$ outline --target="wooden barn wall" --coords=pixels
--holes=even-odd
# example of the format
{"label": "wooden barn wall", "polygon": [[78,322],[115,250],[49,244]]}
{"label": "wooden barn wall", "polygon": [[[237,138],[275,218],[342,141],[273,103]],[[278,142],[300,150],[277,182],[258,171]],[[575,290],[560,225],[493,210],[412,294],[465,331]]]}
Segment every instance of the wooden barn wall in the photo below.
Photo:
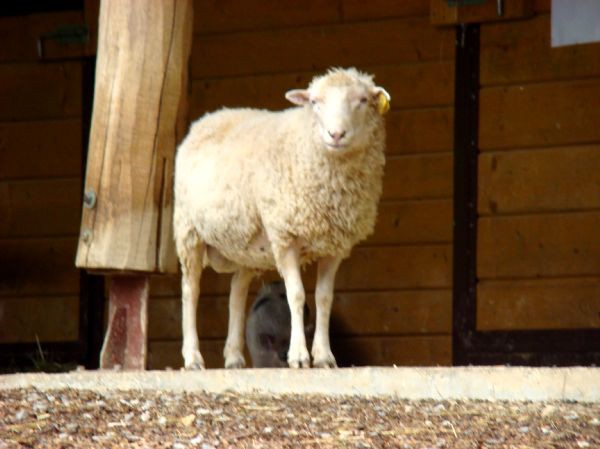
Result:
{"label": "wooden barn wall", "polygon": [[0,344],[31,342],[64,342],[78,340],[80,275],[73,265],[79,226],[81,198],[81,91],[82,63],[68,58],[76,56],[69,47],[58,47],[50,43],[46,47],[47,60],[39,61],[36,49],[37,36],[61,25],[82,22],[82,13],[64,12],[0,18]]}
{"label": "wooden barn wall", "polygon": [[[451,363],[452,157],[454,69],[454,27],[436,28],[429,24],[429,2],[420,0],[391,1],[331,0],[246,0],[239,2],[195,0],[195,32],[192,52],[190,114],[192,119],[222,106],[246,106],[270,108],[288,107],[283,95],[287,89],[306,86],[313,75],[333,66],[355,66],[376,75],[376,81],[388,89],[392,97],[392,109],[388,116],[388,149],[383,198],[375,234],[353,252],[351,258],[342,264],[337,280],[332,323],[332,345],[339,362],[346,365],[443,365]],[[153,368],[181,366],[179,278],[170,277],[153,279],[149,312],[149,365]],[[203,275],[198,317],[201,350],[209,367],[223,367],[222,351],[227,327],[227,295],[230,277],[207,270]],[[314,291],[315,271],[308,269],[304,276],[307,292]],[[309,304],[314,319],[314,303],[309,293]],[[253,284],[254,293],[261,281]]]}
{"label": "wooden barn wall", "polygon": [[550,14],[546,4],[531,20],[481,25],[480,156],[479,160],[478,285],[477,327],[481,330],[599,328],[600,322],[600,43],[551,49],[550,44]]}

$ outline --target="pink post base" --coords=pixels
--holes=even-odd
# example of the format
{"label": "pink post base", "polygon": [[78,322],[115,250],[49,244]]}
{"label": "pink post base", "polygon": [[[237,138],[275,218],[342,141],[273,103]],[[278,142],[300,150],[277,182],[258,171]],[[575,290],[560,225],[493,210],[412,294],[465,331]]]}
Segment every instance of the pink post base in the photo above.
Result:
{"label": "pink post base", "polygon": [[149,289],[149,277],[144,275],[136,276],[117,275],[109,277],[109,322],[100,357],[100,369],[113,369],[119,367],[126,370],[142,370],[146,369],[147,343],[147,308]]}

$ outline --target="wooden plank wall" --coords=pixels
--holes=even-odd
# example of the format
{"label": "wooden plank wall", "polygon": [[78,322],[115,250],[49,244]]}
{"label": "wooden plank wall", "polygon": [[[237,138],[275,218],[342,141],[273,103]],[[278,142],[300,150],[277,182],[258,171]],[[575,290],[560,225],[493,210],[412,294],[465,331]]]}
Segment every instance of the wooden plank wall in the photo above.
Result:
{"label": "wooden plank wall", "polygon": [[480,158],[479,162],[478,287],[478,328],[482,330],[600,328],[600,68],[600,43],[551,49],[550,44],[550,19],[548,2],[537,2],[538,15],[529,20],[481,25]]}
{"label": "wooden plank wall", "polygon": [[[434,28],[429,23],[429,2],[418,0],[395,1],[327,0],[245,0],[238,2],[222,2],[215,0],[196,0],[195,5],[195,33],[191,65],[192,78],[191,115],[194,120],[205,112],[224,106],[246,106],[270,108],[288,107],[283,94],[287,89],[306,86],[313,75],[333,66],[356,66],[376,75],[376,81],[388,89],[392,97],[392,110],[388,116],[388,151],[384,193],[375,235],[354,251],[352,257],[342,265],[337,279],[332,328],[333,349],[342,365],[431,365],[451,363],[451,315],[452,153],[454,70],[454,28]],[[151,291],[149,363],[152,368],[181,366],[179,278],[154,278]],[[199,330],[203,354],[209,367],[223,366],[223,341],[226,334],[228,277],[208,270],[203,276],[199,315]],[[304,277],[308,292],[314,289],[314,270],[309,269]],[[256,281],[253,291],[261,284]]]}
{"label": "wooden plank wall", "polygon": [[64,59],[73,56],[70,47],[47,46],[47,54],[57,60],[38,61],[36,46],[37,36],[60,25],[83,22],[81,13],[64,12],[0,18],[0,145],[0,343],[35,342],[37,337],[41,342],[74,341],[78,339],[79,273],[74,266],[76,239],[79,227],[81,198],[81,86],[82,66],[79,61]]}

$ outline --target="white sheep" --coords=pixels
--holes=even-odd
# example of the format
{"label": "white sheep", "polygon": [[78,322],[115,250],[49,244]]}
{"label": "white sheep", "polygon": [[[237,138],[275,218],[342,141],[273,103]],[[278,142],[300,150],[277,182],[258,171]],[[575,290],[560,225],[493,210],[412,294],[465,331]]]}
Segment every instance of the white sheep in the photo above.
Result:
{"label": "white sheep", "polygon": [[233,273],[229,303],[229,323],[224,355],[226,368],[244,367],[244,315],[248,289],[253,276],[265,270],[277,269],[284,280],[291,313],[291,336],[287,360],[290,367],[310,367],[310,359],[306,344],[303,322],[305,295],[301,277],[301,266],[317,260],[316,311],[316,328],[312,347],[313,367],[336,367],[329,341],[329,320],[336,272],[341,261],[349,255],[352,247],[373,231],[381,191],[384,165],[385,133],[383,115],[389,107],[389,93],[373,83],[372,76],[350,69],[330,69],[325,75],[314,78],[307,89],[290,90],[285,95],[296,107],[276,112],[252,109],[224,109],[206,115],[194,123],[177,151],[175,173],[174,230],[177,251],[182,269],[182,315],[183,337],[182,355],[187,369],[203,369],[204,362],[199,350],[196,323],[196,312],[202,268],[210,265],[215,271]]}

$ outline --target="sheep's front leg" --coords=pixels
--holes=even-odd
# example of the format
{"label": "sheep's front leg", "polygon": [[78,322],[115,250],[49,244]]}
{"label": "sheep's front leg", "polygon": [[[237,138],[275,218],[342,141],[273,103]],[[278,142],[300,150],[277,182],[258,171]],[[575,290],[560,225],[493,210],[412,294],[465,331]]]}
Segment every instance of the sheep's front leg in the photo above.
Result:
{"label": "sheep's front leg", "polygon": [[253,275],[252,271],[243,268],[234,273],[232,278],[229,302],[229,321],[227,338],[224,350],[225,368],[241,368],[245,366],[245,361],[243,353],[244,347],[244,325],[245,307],[248,291]]}
{"label": "sheep's front leg", "polygon": [[200,281],[202,270],[202,256],[204,249],[204,245],[198,245],[188,247],[179,254],[182,270],[182,323],[183,341],[182,352],[185,368],[193,370],[204,369],[205,366],[203,358],[199,350],[199,344],[197,330],[197,322],[196,317],[198,300],[200,291]]}
{"label": "sheep's front leg", "polygon": [[278,268],[284,280],[291,314],[291,331],[290,344],[288,354],[288,365],[293,368],[306,368],[310,367],[310,357],[306,346],[306,342],[304,330],[303,318],[305,299],[305,294],[301,277],[299,252],[297,246],[293,246],[282,252],[277,261]]}
{"label": "sheep's front leg", "polygon": [[317,312],[316,319],[316,327],[312,349],[313,364],[315,367],[328,368],[337,367],[335,359],[330,347],[329,332],[329,324],[334,290],[335,276],[342,258],[332,257],[327,257],[319,260],[318,266],[317,283],[315,293],[315,299]]}

